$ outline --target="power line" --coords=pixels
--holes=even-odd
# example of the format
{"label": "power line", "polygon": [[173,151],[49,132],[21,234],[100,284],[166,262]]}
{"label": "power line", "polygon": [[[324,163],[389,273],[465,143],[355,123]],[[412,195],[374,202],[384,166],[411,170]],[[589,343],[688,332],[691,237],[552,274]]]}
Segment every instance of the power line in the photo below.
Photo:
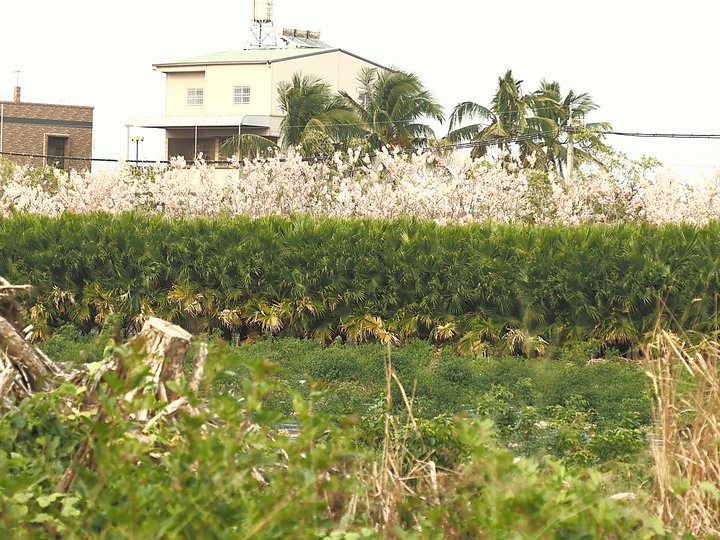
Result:
{"label": "power line", "polygon": [[[516,142],[522,142],[540,138],[544,135],[553,134],[553,131],[544,131],[505,137],[486,139],[441,145],[439,148],[446,149],[462,149],[511,143]],[[720,134],[698,134],[676,133],[655,133],[633,132],[621,132],[609,130],[604,131],[600,130],[595,133],[601,135],[611,135],[644,138],[663,138],[686,139],[697,139],[716,140],[720,139]]]}
{"label": "power line", "polygon": [[607,135],[611,135],[635,137],[654,138],[672,138],[695,139],[720,139],[720,134],[697,134],[675,133],[651,133],[629,132],[605,131],[603,133]]}
{"label": "power line", "polygon": [[[29,157],[33,158],[54,159],[62,159],[66,161],[108,162],[111,163],[124,163],[137,166],[142,165],[151,165],[160,164],[167,165],[173,162],[170,160],[143,160],[108,158],[95,158],[87,157],[65,156],[27,153],[11,152],[1,151],[0,156]],[[213,165],[218,164],[228,164],[232,162],[228,159],[216,160],[202,159],[204,163]],[[319,156],[302,157],[303,161],[312,161]],[[288,158],[280,157],[278,161],[287,161]],[[190,167],[195,160],[188,160]]]}
{"label": "power line", "polygon": [[[535,141],[541,142],[542,137],[556,133],[554,130],[547,130],[510,136],[443,144],[421,148],[419,150],[448,149],[468,149],[472,148]],[[7,156],[52,159],[60,158],[70,161],[104,162],[115,163],[125,163],[139,165],[170,164],[171,160],[140,160],[67,156],[62,156],[2,151],[0,156]],[[611,135],[644,138],[698,139],[713,140],[720,140],[720,134],[661,133],[631,132],[623,132],[608,130],[595,132],[601,135]],[[229,160],[203,160],[208,164],[227,164]],[[305,161],[312,161],[320,156],[310,156],[301,158]],[[370,153],[375,156],[375,151]]]}
{"label": "power line", "polygon": [[[1,151],[0,155],[5,155],[9,156],[20,157],[60,159],[72,161],[82,161],[105,162],[115,162],[126,161],[135,163],[137,160],[123,160],[111,158],[99,158],[85,157],[63,156],[29,153],[11,152]],[[139,160],[139,163],[157,163],[158,161],[147,161]],[[162,163],[169,163],[169,161],[160,161]]]}

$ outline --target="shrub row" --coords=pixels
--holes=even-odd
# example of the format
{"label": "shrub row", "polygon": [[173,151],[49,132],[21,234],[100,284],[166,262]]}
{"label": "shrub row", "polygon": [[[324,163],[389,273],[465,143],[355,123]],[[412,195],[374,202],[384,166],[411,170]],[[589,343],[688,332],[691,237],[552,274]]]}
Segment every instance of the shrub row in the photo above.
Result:
{"label": "shrub row", "polygon": [[598,339],[607,344],[632,345],[654,327],[660,313],[667,320],[674,318],[686,329],[713,332],[717,327],[717,303],[720,290],[720,225],[594,224],[573,228],[486,224],[442,225],[410,219],[387,220],[314,218],[306,216],[258,218],[233,217],[168,219],[139,213],[64,215],[55,218],[22,214],[0,219],[0,273],[12,281],[35,284],[37,293],[31,300],[31,317],[40,338],[66,322],[86,331],[105,324],[114,315],[128,328],[151,313],[185,325],[192,331],[220,329],[245,336],[266,331],[330,341],[340,336],[358,341],[384,328],[401,338],[414,336],[455,341],[467,349],[506,339],[508,348],[532,354],[547,341]]}

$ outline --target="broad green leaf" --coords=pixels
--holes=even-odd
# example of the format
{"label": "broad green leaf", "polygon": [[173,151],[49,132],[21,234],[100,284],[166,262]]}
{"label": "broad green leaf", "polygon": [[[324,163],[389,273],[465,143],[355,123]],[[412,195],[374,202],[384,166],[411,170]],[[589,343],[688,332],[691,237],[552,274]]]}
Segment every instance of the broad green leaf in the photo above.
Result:
{"label": "broad green leaf", "polygon": [[10,504],[6,507],[7,515],[10,520],[17,520],[28,514],[28,507],[23,504]]}
{"label": "broad green leaf", "polygon": [[33,494],[29,492],[20,492],[13,495],[12,500],[16,502],[21,504],[25,503],[31,499],[33,498]]}
{"label": "broad green leaf", "polygon": [[30,521],[34,523],[44,523],[49,522],[56,523],[57,521],[55,517],[49,514],[45,513],[37,513]]}
{"label": "broad green leaf", "polygon": [[700,482],[700,488],[706,493],[710,494],[713,498],[718,499],[720,498],[720,491],[716,485],[709,481],[705,480]]}
{"label": "broad green leaf", "polygon": [[69,496],[64,499],[62,504],[61,515],[64,517],[76,517],[80,515],[80,511],[74,507],[74,504],[78,502],[80,499],[76,497]]}
{"label": "broad green leaf", "polygon": [[57,493],[51,493],[53,494],[38,496],[37,501],[38,505],[42,508],[46,508],[53,502],[59,498],[63,497],[63,494]]}

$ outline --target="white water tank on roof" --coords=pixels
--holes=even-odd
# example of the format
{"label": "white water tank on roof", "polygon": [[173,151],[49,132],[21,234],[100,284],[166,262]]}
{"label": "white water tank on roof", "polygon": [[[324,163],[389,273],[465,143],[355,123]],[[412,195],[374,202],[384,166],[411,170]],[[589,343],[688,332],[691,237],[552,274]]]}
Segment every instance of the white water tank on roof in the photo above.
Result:
{"label": "white water tank on roof", "polygon": [[272,22],[272,0],[254,0],[253,13],[253,21],[259,23],[267,23]]}

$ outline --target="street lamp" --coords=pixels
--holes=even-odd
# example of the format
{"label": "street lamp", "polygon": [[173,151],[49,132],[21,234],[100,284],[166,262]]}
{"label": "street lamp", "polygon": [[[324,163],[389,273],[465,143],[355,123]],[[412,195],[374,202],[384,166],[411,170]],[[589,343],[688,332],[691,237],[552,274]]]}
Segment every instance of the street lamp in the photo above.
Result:
{"label": "street lamp", "polygon": [[130,139],[136,144],[136,167],[140,166],[139,165],[139,142],[144,141],[144,137],[138,136],[134,136]]}

